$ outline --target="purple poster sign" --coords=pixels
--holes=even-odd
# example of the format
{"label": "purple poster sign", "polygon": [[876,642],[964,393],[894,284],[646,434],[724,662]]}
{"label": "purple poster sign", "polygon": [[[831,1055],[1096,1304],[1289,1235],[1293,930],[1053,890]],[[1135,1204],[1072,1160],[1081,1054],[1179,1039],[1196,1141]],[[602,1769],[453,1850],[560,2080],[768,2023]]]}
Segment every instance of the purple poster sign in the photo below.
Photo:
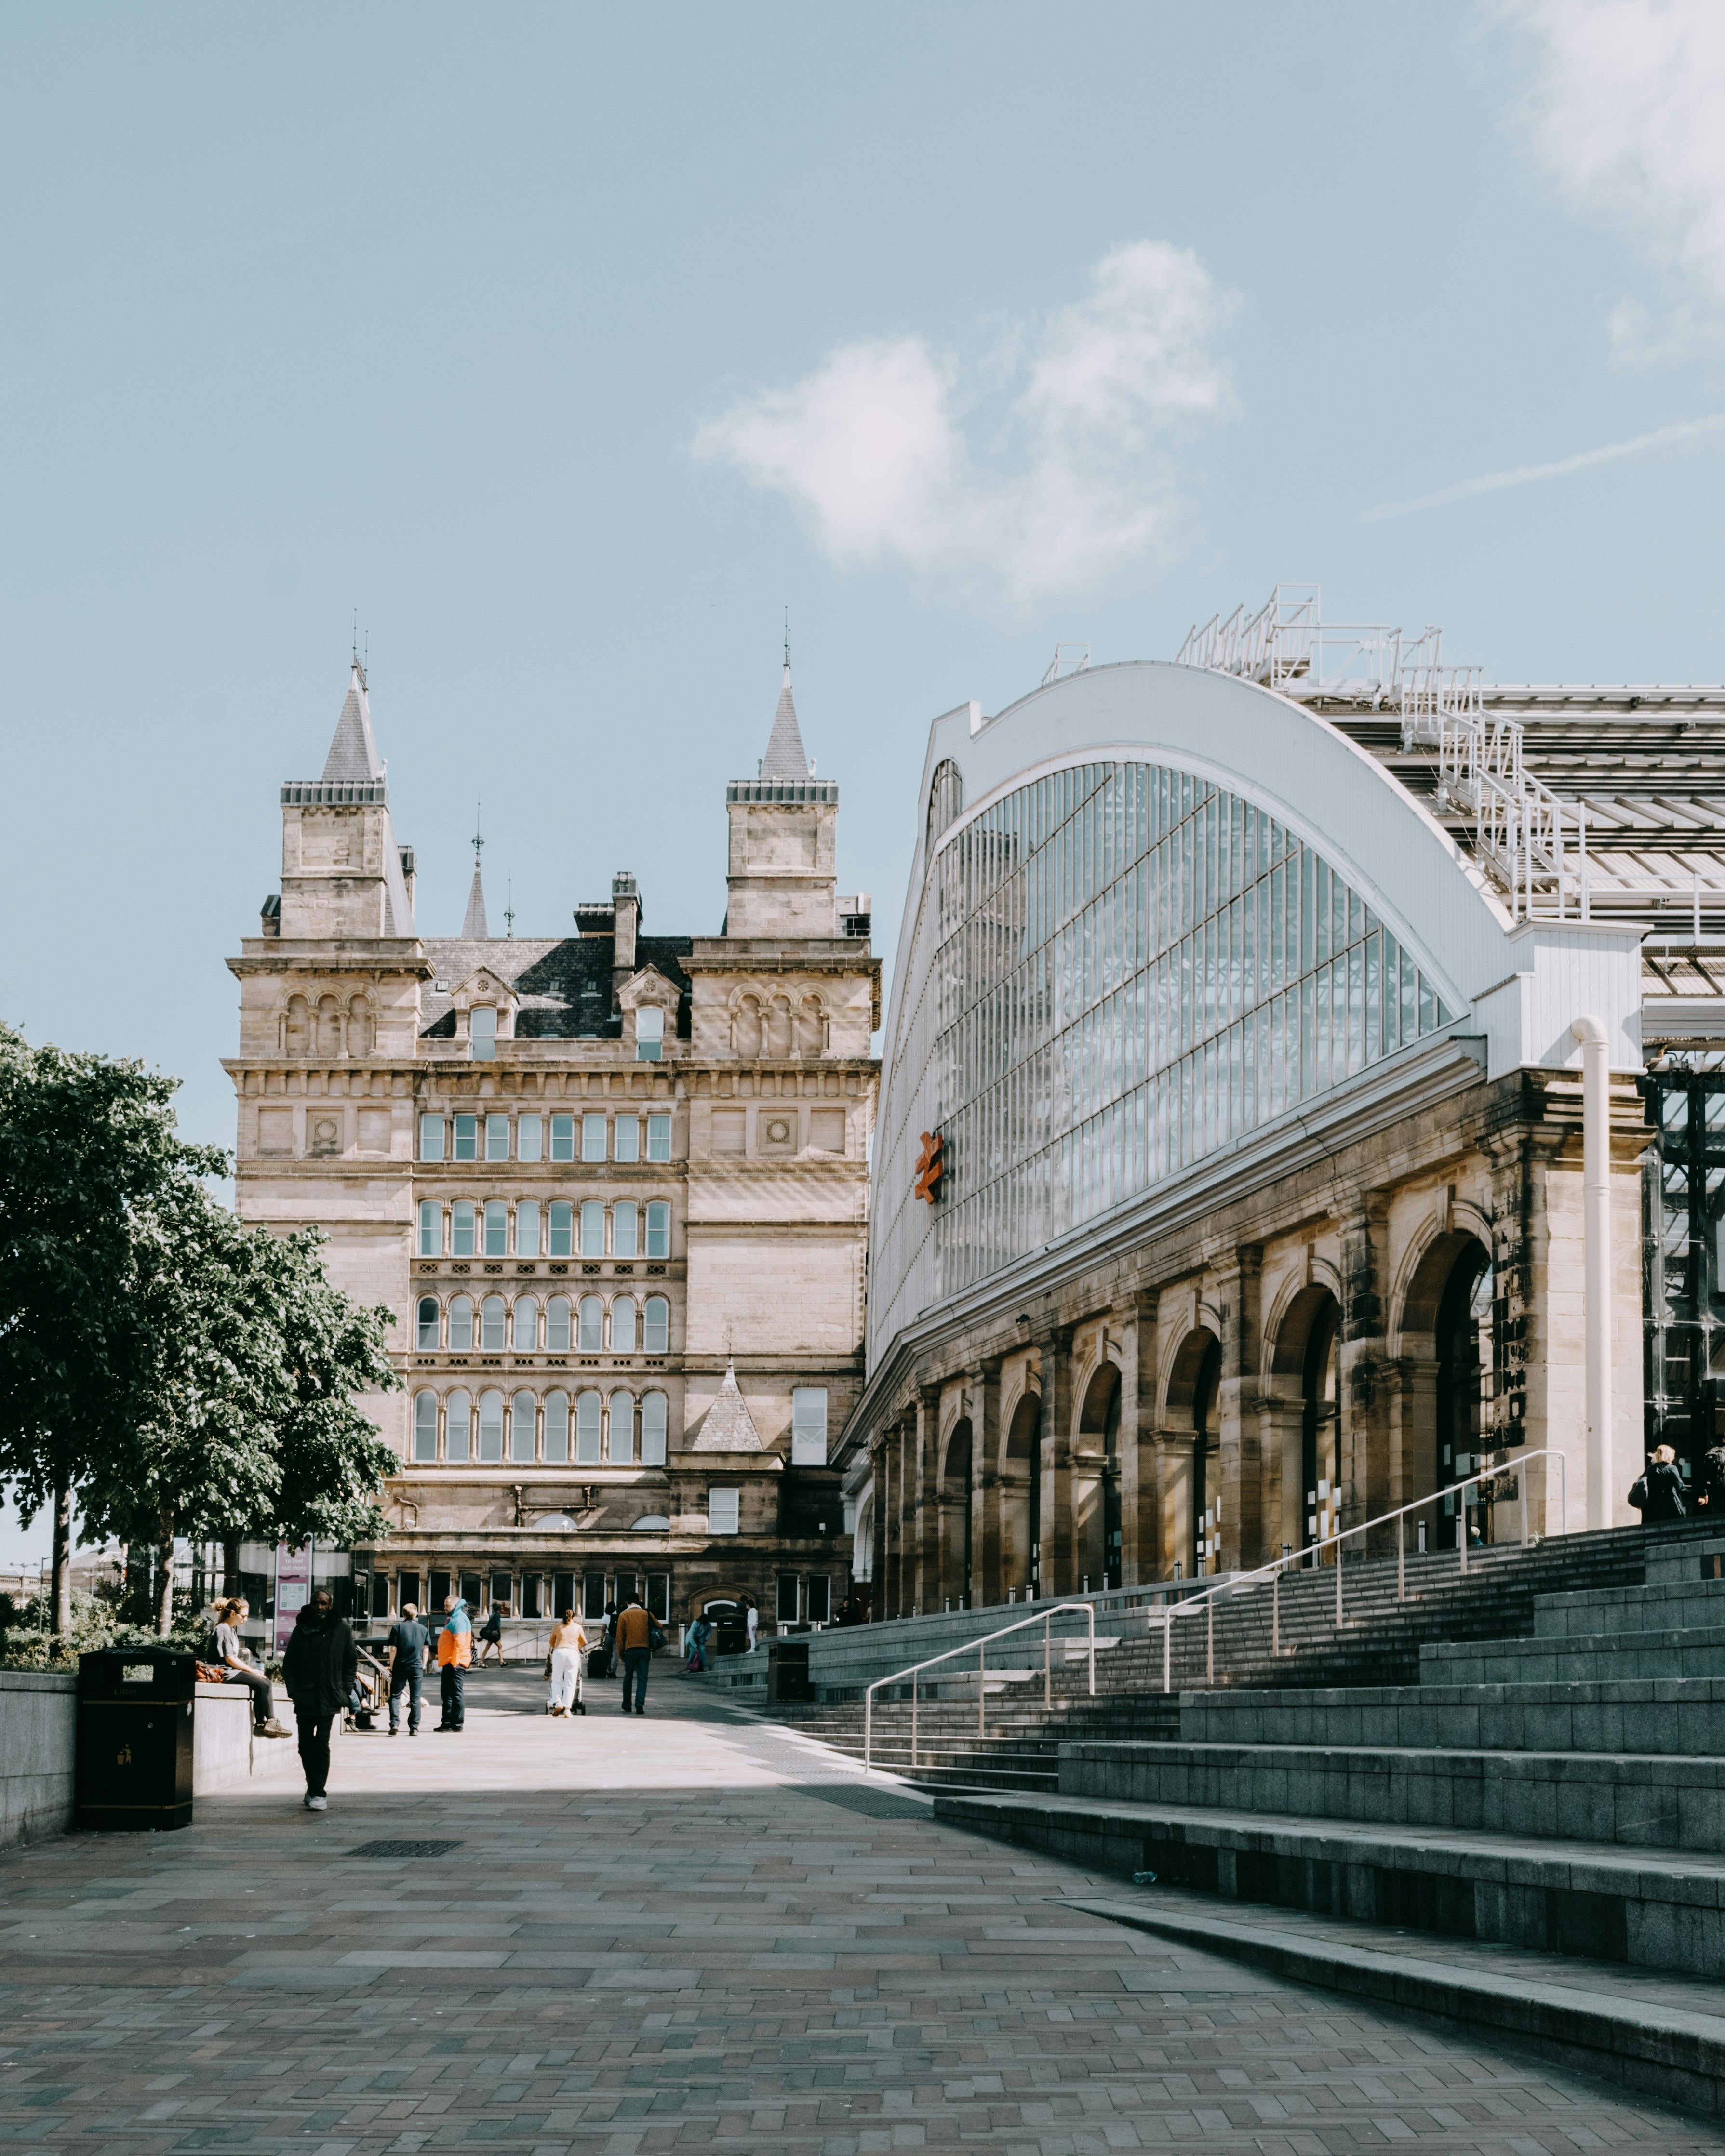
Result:
{"label": "purple poster sign", "polygon": [[310,1541],[297,1550],[277,1544],[273,1647],[278,1656],[285,1650],[300,1610],[311,1595],[313,1545]]}

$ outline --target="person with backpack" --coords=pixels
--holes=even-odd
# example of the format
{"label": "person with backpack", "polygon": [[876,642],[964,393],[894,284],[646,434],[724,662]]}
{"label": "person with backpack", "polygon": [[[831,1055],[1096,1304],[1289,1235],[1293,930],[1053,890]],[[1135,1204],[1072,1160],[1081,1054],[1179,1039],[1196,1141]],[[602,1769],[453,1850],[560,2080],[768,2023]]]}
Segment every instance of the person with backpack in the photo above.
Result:
{"label": "person with backpack", "polygon": [[390,1630],[388,1644],[393,1653],[388,1697],[389,1736],[398,1734],[400,1697],[404,1690],[409,1692],[408,1735],[419,1734],[425,1671],[430,1641],[429,1630],[419,1621],[417,1606],[410,1601],[402,1605],[400,1620]]}
{"label": "person with backpack", "polygon": [[1686,1494],[1673,1447],[1662,1444],[1655,1448],[1645,1470],[1627,1493],[1628,1504],[1640,1512],[1643,1526],[1674,1522],[1687,1516]]}
{"label": "person with backpack", "polygon": [[357,1646],[349,1625],[335,1614],[332,1595],[321,1588],[300,1609],[283,1661],[283,1678],[295,1708],[300,1758],[306,1778],[305,1810],[321,1812],[327,1809],[326,1788],[331,1763],[331,1735],[352,1692],[357,1670]]}
{"label": "person with backpack", "polygon": [[502,1627],[504,1617],[507,1613],[506,1605],[494,1602],[484,1625],[475,1635],[480,1649],[476,1666],[484,1667],[487,1653],[495,1650],[499,1666],[503,1666],[505,1661],[502,1648],[503,1635]]}
{"label": "person with backpack", "polygon": [[1715,1520],[1725,1520],[1725,1442],[1719,1442],[1709,1448],[1699,1461],[1697,1507]]}
{"label": "person with backpack", "polygon": [[434,1733],[461,1733],[465,1726],[464,1673],[471,1662],[473,1630],[464,1599],[454,1596],[445,1599],[445,1622],[437,1638],[437,1661],[439,1669],[443,1718]]}
{"label": "person with backpack", "polygon": [[638,1596],[631,1594],[616,1624],[615,1635],[622,1653],[624,1666],[622,1711],[625,1715],[633,1711],[639,1715],[644,1714],[649,1671],[654,1650],[665,1643],[665,1634],[640,1603]]}
{"label": "person with backpack", "polygon": [[292,1733],[277,1720],[274,1711],[273,1688],[267,1675],[248,1656],[238,1630],[249,1614],[249,1605],[244,1599],[232,1599],[217,1607],[215,1625],[201,1659],[224,1671],[224,1681],[241,1681],[253,1691],[253,1735],[272,1738],[286,1738]]}

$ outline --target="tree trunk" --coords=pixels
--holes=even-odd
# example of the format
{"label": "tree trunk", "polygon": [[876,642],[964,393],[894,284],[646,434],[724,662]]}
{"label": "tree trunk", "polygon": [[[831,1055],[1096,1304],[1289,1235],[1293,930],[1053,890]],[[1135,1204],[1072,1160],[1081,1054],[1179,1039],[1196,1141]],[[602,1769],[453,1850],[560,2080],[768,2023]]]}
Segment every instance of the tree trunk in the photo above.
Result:
{"label": "tree trunk", "polygon": [[229,1537],[223,1542],[223,1597],[225,1600],[239,1597],[242,1592],[240,1576],[240,1543],[239,1537]]}
{"label": "tree trunk", "polygon": [[160,1573],[157,1618],[157,1630],[159,1637],[167,1637],[172,1629],[173,1608],[174,1558],[173,1518],[165,1507],[161,1512]]}
{"label": "tree trunk", "polygon": [[71,1630],[72,1565],[74,1514],[72,1491],[69,1481],[64,1479],[56,1481],[53,1505],[52,1578],[51,1586],[52,1631],[63,1637]]}

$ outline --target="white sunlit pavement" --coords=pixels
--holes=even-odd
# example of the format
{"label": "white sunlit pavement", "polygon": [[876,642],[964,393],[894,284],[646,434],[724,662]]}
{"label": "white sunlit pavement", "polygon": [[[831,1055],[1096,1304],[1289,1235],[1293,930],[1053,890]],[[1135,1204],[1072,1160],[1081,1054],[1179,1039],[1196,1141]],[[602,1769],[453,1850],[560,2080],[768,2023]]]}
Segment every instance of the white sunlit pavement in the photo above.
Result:
{"label": "white sunlit pavement", "polygon": [[[615,1683],[590,1685],[586,1717],[552,1720],[532,1673],[475,1674],[464,1736],[358,1734],[339,1742],[326,1815],[305,1814],[295,1755],[243,1793],[198,1801],[196,1825],[175,1835],[74,1835],[10,1854],[0,1869],[5,2001],[0,2132],[6,2151],[300,2152],[339,2156],[501,2146],[532,2152],[807,2151],[836,2156],[913,2148],[1076,2153],[1138,2148],[1316,2156],[1399,2146],[1503,2156],[1605,2148],[1725,2153],[1714,2128],[1584,2080],[1108,1922],[1071,1905],[1119,1892],[1119,1883],[934,1825],[923,1802],[808,1742],[720,1707],[660,1668],[644,1718],[620,1714]],[[418,1855],[365,1852],[378,1841],[446,1844]]]}

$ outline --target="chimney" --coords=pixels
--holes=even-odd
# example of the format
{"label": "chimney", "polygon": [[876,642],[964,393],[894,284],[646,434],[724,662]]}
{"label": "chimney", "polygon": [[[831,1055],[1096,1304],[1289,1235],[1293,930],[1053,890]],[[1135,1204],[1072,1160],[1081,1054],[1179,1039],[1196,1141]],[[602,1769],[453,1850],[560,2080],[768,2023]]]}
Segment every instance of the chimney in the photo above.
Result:
{"label": "chimney", "polygon": [[612,896],[614,916],[614,983],[619,986],[636,971],[636,942],[640,915],[640,902],[636,879],[631,872],[619,871],[613,877]]}

